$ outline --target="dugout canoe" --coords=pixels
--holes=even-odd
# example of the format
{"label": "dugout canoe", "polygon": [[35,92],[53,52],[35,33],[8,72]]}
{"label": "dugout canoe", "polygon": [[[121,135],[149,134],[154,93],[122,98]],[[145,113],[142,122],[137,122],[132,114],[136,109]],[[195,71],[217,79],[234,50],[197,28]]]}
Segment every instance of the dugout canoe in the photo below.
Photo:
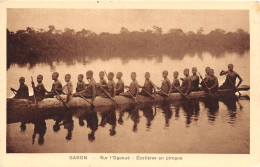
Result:
{"label": "dugout canoe", "polygon": [[[183,100],[187,100],[187,98],[186,98],[179,93],[172,93],[169,95],[171,98],[158,95],[155,95],[155,96],[157,100],[151,97],[139,96],[136,98],[136,102],[134,99],[121,96],[117,96],[114,98],[115,102],[108,98],[96,97],[92,103],[96,106],[109,106],[117,104],[121,105],[135,103],[155,103],[167,101],[172,101],[174,100],[178,101]],[[33,101],[31,101],[27,99],[17,99],[7,98],[7,110],[33,109],[37,108],[42,109],[64,108],[66,108],[66,107],[61,101],[56,98],[47,98],[43,100],[38,102],[36,106]],[[70,108],[88,107],[91,107],[90,103],[80,97],[74,97],[67,103]],[[190,92],[192,93],[187,96],[189,99],[199,99],[208,97],[211,96],[203,91],[198,91],[196,92]],[[230,95],[234,95],[235,94],[234,90],[230,89],[226,89],[224,90],[219,90],[218,93],[214,94],[214,97],[219,98]],[[239,91],[247,91],[251,88],[250,87],[245,85],[243,85],[238,88]],[[62,97],[65,98],[65,96]],[[90,99],[87,100],[90,101]]]}

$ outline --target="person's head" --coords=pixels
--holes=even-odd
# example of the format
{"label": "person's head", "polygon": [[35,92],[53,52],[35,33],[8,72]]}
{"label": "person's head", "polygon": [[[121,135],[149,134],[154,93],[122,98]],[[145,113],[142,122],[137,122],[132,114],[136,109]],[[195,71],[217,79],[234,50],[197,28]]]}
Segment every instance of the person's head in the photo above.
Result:
{"label": "person's head", "polygon": [[150,78],[150,74],[151,73],[147,72],[145,74],[145,79],[149,80],[148,79]]}
{"label": "person's head", "polygon": [[205,70],[206,74],[209,74],[210,67],[206,67]]}
{"label": "person's head", "polygon": [[176,78],[177,78],[179,74],[178,71],[176,71],[173,73],[173,77]]}
{"label": "person's head", "polygon": [[108,80],[113,80],[114,76],[114,73],[113,72],[109,72],[108,75]]}
{"label": "person's head", "polygon": [[209,70],[209,75],[212,76],[214,76],[214,70],[212,69]]}
{"label": "person's head", "polygon": [[164,70],[162,74],[163,78],[167,78],[168,74],[168,71],[166,70]]}
{"label": "person's head", "polygon": [[186,68],[186,70],[185,68],[183,74],[187,77],[189,74],[189,69]]}
{"label": "person's head", "polygon": [[54,72],[52,75],[52,80],[57,80],[59,76],[59,73],[58,72]]}
{"label": "person's head", "polygon": [[123,74],[122,72],[118,72],[116,75],[117,80],[118,79],[122,79],[121,78]]}
{"label": "person's head", "polygon": [[25,78],[24,77],[20,77],[19,80],[19,82],[21,85],[25,83]]}
{"label": "person's head", "polygon": [[228,65],[228,69],[231,73],[233,70],[233,66],[234,68],[233,64],[230,64]]}
{"label": "person's head", "polygon": [[65,77],[65,81],[68,82],[70,81],[71,77],[71,75],[70,74],[66,74]]}
{"label": "person's head", "polygon": [[131,74],[131,79],[134,80],[136,79],[136,74],[137,73],[133,72]]}
{"label": "person's head", "polygon": [[100,71],[99,74],[100,79],[103,79],[104,77],[104,71]]}
{"label": "person's head", "polygon": [[192,70],[193,75],[195,75],[197,72],[197,68],[195,67],[193,67]]}
{"label": "person's head", "polygon": [[42,75],[38,75],[37,78],[37,82],[40,83],[42,82],[43,78],[43,76]]}
{"label": "person's head", "polygon": [[87,79],[91,79],[93,76],[93,72],[94,71],[90,70],[86,72],[86,75]]}
{"label": "person's head", "polygon": [[78,77],[78,81],[81,82],[83,81],[84,75],[83,74],[79,74]]}

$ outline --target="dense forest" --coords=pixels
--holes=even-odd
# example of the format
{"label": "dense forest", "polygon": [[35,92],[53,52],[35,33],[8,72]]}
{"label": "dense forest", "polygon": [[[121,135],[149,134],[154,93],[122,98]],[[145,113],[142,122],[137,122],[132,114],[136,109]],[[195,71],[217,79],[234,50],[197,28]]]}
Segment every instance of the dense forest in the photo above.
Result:
{"label": "dense forest", "polygon": [[198,29],[197,32],[190,31],[186,32],[180,29],[170,29],[167,33],[163,33],[162,28],[155,26],[150,30],[130,31],[124,27],[121,28],[120,33],[116,34],[104,32],[97,34],[92,31],[84,29],[76,32],[74,29],[65,28],[63,31],[55,29],[55,26],[50,25],[48,30],[36,30],[31,27],[27,27],[26,30],[19,30],[16,32],[12,32],[7,29],[7,68],[9,68],[11,64],[17,64],[24,67],[28,62],[32,68],[37,63],[47,63],[51,65],[54,62],[58,62],[62,61],[68,64],[73,64],[77,61],[84,63],[90,62],[95,59],[99,58],[103,60],[118,57],[127,62],[130,59],[148,58],[147,59],[155,57],[159,60],[164,54],[174,59],[182,59],[187,54],[191,56],[197,54],[201,56],[202,52],[209,51],[211,55],[219,57],[224,55],[225,52],[236,52],[242,55],[250,48],[250,35],[242,29],[239,29],[235,32],[225,32],[225,30],[219,29],[213,30],[207,34],[204,35],[203,28]]}

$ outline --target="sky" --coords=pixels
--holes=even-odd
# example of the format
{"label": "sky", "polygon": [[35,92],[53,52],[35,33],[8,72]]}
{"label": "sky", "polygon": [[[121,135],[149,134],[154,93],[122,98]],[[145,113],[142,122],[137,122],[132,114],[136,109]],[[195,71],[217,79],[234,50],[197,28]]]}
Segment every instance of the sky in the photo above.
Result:
{"label": "sky", "polygon": [[217,28],[218,28],[233,32],[240,28],[244,29],[245,31],[249,32],[249,11],[245,10],[177,10],[155,9],[38,9],[29,8],[19,9],[11,8],[13,9],[7,9],[7,28],[11,31],[16,31],[22,29],[26,29],[26,27],[32,27],[35,29],[43,29],[48,30],[48,25],[54,25],[57,30],[64,30],[64,28],[70,28],[79,31],[83,29],[87,29],[97,33],[105,32],[116,33],[120,32],[121,27],[125,27],[130,31],[152,29],[153,26],[157,26],[162,28],[164,34],[170,29],[181,29],[185,32],[192,31],[196,32],[202,26],[205,34]]}

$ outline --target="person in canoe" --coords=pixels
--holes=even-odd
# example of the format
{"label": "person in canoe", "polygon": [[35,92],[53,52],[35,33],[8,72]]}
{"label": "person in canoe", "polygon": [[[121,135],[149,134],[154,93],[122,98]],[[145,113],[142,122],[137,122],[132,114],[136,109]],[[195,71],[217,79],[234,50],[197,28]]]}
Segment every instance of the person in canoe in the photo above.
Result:
{"label": "person in canoe", "polygon": [[191,84],[191,91],[198,91],[199,89],[199,76],[197,74],[197,68],[195,67],[192,68],[192,74],[194,75],[190,76]]}
{"label": "person in canoe", "polygon": [[201,89],[202,90],[207,90],[205,83],[206,85],[208,81],[209,76],[210,78],[209,72],[211,68],[210,67],[206,67],[205,70],[205,78],[201,81],[200,85],[202,86]]}
{"label": "person in canoe", "polygon": [[89,80],[89,82],[87,86],[86,91],[84,91],[81,95],[86,98],[92,98],[92,100],[96,97],[97,93],[96,90],[97,84],[94,78],[93,77],[93,72],[92,70],[88,70],[86,74],[87,80]]}
{"label": "person in canoe", "polygon": [[183,95],[189,95],[191,92],[191,81],[189,75],[189,69],[184,69],[183,75],[184,73],[185,78],[181,79],[183,80],[182,83],[182,84],[179,88],[179,90],[183,93],[185,94]]}
{"label": "person in canoe", "polygon": [[141,93],[140,91],[139,95],[146,96],[151,96],[156,90],[156,89],[153,83],[150,79],[150,74],[151,73],[147,72],[145,74],[145,79],[144,86],[138,86],[142,88]]}
{"label": "person in canoe", "polygon": [[45,94],[47,91],[45,88],[44,84],[42,83],[43,79],[43,75],[38,75],[37,78],[37,83],[38,83],[36,87],[35,84],[32,80],[31,84],[32,82],[32,85],[34,92],[35,97],[37,101],[40,101],[44,99],[45,98]]}
{"label": "person in canoe", "polygon": [[209,74],[207,85],[208,86],[208,90],[205,89],[205,92],[208,93],[210,92],[212,94],[216,93],[218,90],[218,80],[216,76],[214,74],[214,70],[212,69],[210,69]]}
{"label": "person in canoe", "polygon": [[176,88],[180,87],[180,82],[178,78],[179,72],[177,71],[176,70],[173,74],[173,76],[174,78],[172,83],[173,87],[171,92],[174,93],[178,92]]}
{"label": "person in canoe", "polygon": [[131,75],[132,82],[131,82],[130,86],[125,86],[128,90],[127,92],[121,93],[119,94],[122,96],[128,97],[130,98],[134,98],[132,97],[136,98],[139,93],[139,85],[136,79],[136,73],[134,72],[132,72]]}
{"label": "person in canoe", "polygon": [[[221,71],[220,76],[225,75],[226,75],[226,79],[224,83],[222,83],[224,84],[220,86],[219,89],[237,89],[242,82],[243,81],[239,74],[237,72],[233,71],[234,66],[232,65],[234,64],[229,64],[228,67],[228,71],[224,71],[224,70]],[[239,82],[236,86],[236,81],[237,77],[239,80]]]}
{"label": "person in canoe", "polygon": [[52,80],[54,80],[54,83],[52,85],[51,91],[46,94],[45,97],[48,98],[53,98],[56,94],[57,96],[57,91],[59,95],[60,94],[63,94],[62,89],[62,85],[60,81],[58,80],[59,74],[58,72],[54,72],[52,75]]}
{"label": "person in canoe", "polygon": [[116,77],[118,80],[116,84],[116,95],[120,95],[119,94],[124,92],[124,81],[120,78],[122,78],[123,74],[122,72],[118,72],[116,76]]}
{"label": "person in canoe", "polygon": [[113,79],[114,78],[114,74],[113,72],[109,72],[107,77],[108,79],[108,83],[105,85],[100,85],[98,86],[102,86],[106,92],[102,91],[104,92],[100,93],[100,96],[105,98],[109,98],[109,96],[111,97],[115,97],[116,95],[116,84]]}
{"label": "person in canoe", "polygon": [[162,96],[166,96],[167,95],[171,92],[172,88],[172,85],[170,81],[167,77],[168,77],[168,71],[166,70],[164,70],[162,74],[163,78],[164,78],[162,82],[161,88],[158,87],[156,88],[160,90],[156,92],[158,94]]}
{"label": "person in canoe", "polygon": [[78,76],[78,80],[76,90],[76,94],[75,92],[73,96],[76,96],[74,97],[80,96],[80,94],[86,91],[86,84],[83,80],[84,76],[83,74],[79,74]]}
{"label": "person in canoe", "polygon": [[11,90],[12,91],[16,93],[14,97],[12,98],[15,99],[24,99],[29,98],[29,91],[28,87],[25,83],[25,79],[24,77],[20,77],[19,80],[20,86],[18,90],[14,89],[15,88],[10,88]]}
{"label": "person in canoe", "polygon": [[[103,87],[104,88],[106,88],[107,84],[107,82],[104,77],[105,74],[104,71],[100,71],[99,74],[100,81],[99,81],[98,85]],[[103,90],[103,89],[99,87],[97,90],[97,94],[100,95],[105,93]]]}
{"label": "person in canoe", "polygon": [[70,74],[66,74],[65,77],[66,84],[63,86],[64,93],[66,94],[66,102],[67,102],[72,98],[73,90],[73,86],[71,80],[70,82],[71,76]]}

